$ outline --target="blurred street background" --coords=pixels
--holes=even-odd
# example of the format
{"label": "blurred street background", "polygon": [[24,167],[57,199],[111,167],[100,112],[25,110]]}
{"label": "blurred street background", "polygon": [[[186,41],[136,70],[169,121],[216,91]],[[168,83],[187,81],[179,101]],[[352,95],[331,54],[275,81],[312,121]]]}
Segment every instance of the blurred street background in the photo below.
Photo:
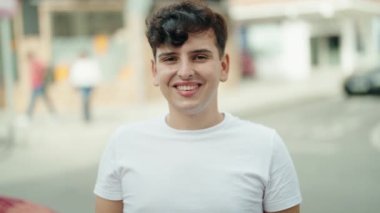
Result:
{"label": "blurred street background", "polygon": [[[152,86],[150,72],[151,51],[145,39],[145,17],[155,9],[170,0],[61,0],[0,0],[0,195],[24,199],[49,207],[60,213],[81,213],[94,212],[94,199],[93,190],[100,155],[112,131],[122,124],[157,116],[166,112],[166,105],[157,88]],[[380,1],[370,0],[208,0],[208,4],[228,18],[230,32],[227,50],[231,57],[231,77],[220,89],[220,109],[245,118],[275,128],[287,144],[298,172],[303,196],[302,212],[309,213],[331,212],[336,213],[376,213],[380,208],[380,117],[380,95],[358,95],[348,94],[344,87],[347,78],[379,66],[380,52]],[[81,94],[70,79],[70,69],[84,51],[98,64],[102,73],[101,78],[94,87],[90,103],[92,114],[91,121],[83,118]],[[43,81],[46,94],[54,108],[53,112],[39,96],[32,111],[33,76],[30,52],[46,70]],[[363,83],[358,83],[357,88],[364,88]]]}

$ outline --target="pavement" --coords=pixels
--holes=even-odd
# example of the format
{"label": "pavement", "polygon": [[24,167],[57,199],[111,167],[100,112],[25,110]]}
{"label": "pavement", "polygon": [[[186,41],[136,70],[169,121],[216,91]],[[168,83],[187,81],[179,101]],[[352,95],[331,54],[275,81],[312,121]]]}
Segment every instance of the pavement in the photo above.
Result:
{"label": "pavement", "polygon": [[[48,180],[68,174],[77,174],[74,172],[96,167],[103,149],[112,131],[123,123],[132,122],[161,114],[166,112],[166,104],[164,100],[158,100],[144,105],[133,105],[116,108],[97,108],[94,112],[95,120],[91,123],[85,123],[80,120],[79,114],[61,114],[56,117],[52,117],[48,114],[39,114],[31,121],[26,121],[20,116],[16,119],[15,128],[15,136],[13,144],[0,141],[0,195],[13,196],[38,202],[49,204],[50,201],[43,201],[33,191],[29,192],[13,186],[24,185],[41,180]],[[341,92],[341,75],[331,72],[324,72],[320,73],[314,73],[310,79],[303,81],[286,82],[282,81],[267,81],[247,80],[242,82],[239,86],[234,88],[222,87],[220,93],[220,110],[239,115],[243,115],[247,113],[259,113],[286,106],[290,106],[308,101],[331,96],[335,96]],[[90,179],[82,180],[84,184],[91,188],[97,176],[94,172]],[[75,192],[75,188],[70,190],[70,183],[75,179],[67,180],[67,191]],[[93,191],[88,191],[85,196],[89,195]],[[59,202],[55,198],[50,202]],[[40,185],[34,187],[49,187]]]}

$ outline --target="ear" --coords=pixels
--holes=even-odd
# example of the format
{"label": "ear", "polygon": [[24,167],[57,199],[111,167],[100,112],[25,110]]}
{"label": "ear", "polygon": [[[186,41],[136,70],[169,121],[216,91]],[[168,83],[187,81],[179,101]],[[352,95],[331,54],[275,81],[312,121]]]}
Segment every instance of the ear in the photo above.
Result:
{"label": "ear", "polygon": [[151,63],[151,69],[153,80],[153,85],[155,86],[159,86],[159,79],[158,75],[155,61],[152,58]]}
{"label": "ear", "polygon": [[230,61],[229,56],[227,53],[222,57],[221,62],[221,68],[222,68],[221,70],[220,81],[224,82],[227,81],[229,72]]}

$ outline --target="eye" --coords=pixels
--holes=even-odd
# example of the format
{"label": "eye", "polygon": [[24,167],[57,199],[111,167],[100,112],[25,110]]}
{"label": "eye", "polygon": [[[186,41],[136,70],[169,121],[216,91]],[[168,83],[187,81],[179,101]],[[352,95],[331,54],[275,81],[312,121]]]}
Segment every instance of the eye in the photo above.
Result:
{"label": "eye", "polygon": [[201,54],[197,54],[199,55],[195,55],[193,58],[194,61],[202,62],[208,59],[209,57],[207,55]]}
{"label": "eye", "polygon": [[178,57],[172,56],[169,56],[161,58],[161,61],[165,63],[175,63],[178,59]]}

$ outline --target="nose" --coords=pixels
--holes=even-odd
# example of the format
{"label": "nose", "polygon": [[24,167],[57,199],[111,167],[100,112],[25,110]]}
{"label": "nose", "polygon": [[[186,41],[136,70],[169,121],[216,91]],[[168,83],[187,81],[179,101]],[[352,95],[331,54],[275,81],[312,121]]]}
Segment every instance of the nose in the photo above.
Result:
{"label": "nose", "polygon": [[177,72],[177,74],[182,80],[186,80],[191,79],[194,77],[194,70],[192,64],[187,60],[183,60],[181,63]]}

